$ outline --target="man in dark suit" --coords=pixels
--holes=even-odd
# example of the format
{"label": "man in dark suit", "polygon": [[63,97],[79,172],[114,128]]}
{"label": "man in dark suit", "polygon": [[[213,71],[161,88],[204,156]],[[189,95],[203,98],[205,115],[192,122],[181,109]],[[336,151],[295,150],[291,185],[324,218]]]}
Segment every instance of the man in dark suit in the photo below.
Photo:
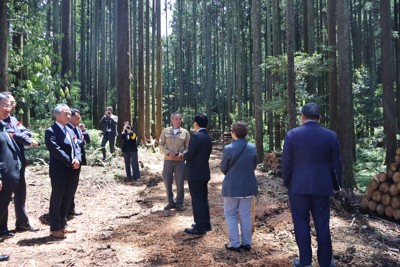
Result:
{"label": "man in dark suit", "polygon": [[[22,156],[20,151],[16,143],[10,136],[6,130],[6,123],[0,121],[0,236],[14,236],[7,228],[8,218],[8,208],[11,198],[12,193],[17,187],[20,181],[20,175]],[[0,120],[2,120],[8,117],[12,107],[9,98],[4,94],[0,92]]]}
{"label": "man in dark suit", "polygon": [[192,206],[194,218],[194,223],[191,228],[186,228],[185,232],[189,234],[202,235],[211,229],[208,196],[208,182],[210,178],[209,160],[212,149],[212,141],[206,129],[208,122],[208,118],[204,115],[200,114],[195,116],[193,122],[195,133],[190,137],[188,149],[183,155],[183,159],[186,160],[185,173],[188,181],[189,189],[192,200]]}
{"label": "man in dark suit", "polygon": [[308,103],[302,107],[302,125],[287,132],[285,139],[283,153],[283,162],[282,174],[284,182],[288,189],[290,205],[294,227],[296,241],[299,249],[300,259],[295,259],[293,263],[295,267],[307,266],[311,266],[312,256],[310,229],[310,212],[312,215],[317,235],[318,250],[317,253],[318,262],[321,267],[335,266],[335,262],[332,259],[332,246],[329,226],[330,214],[330,196],[334,194],[334,184],[341,185],[342,179],[342,169],[339,144],[338,138],[336,133],[323,127],[319,123],[320,113],[318,104],[313,103]]}
{"label": "man in dark suit", "polygon": [[73,233],[77,230],[70,229],[66,229],[66,220],[76,189],[79,177],[81,157],[81,151],[79,146],[74,140],[74,133],[70,128],[65,126],[70,122],[71,116],[71,112],[69,107],[65,104],[60,104],[55,107],[54,112],[56,123],[45,130],[45,142],[50,154],[49,173],[51,180],[52,192],[51,192],[49,212],[50,218],[50,235],[56,238],[63,239],[66,233]]}
{"label": "man in dark suit", "polygon": [[16,231],[30,231],[34,232],[40,230],[33,226],[29,221],[25,207],[27,190],[26,191],[25,169],[26,169],[25,146],[34,147],[38,147],[40,143],[30,138],[32,137],[32,133],[18,121],[15,117],[11,115],[15,112],[16,103],[15,99],[9,91],[3,93],[8,96],[12,107],[11,113],[8,117],[3,120],[6,124],[7,131],[13,139],[17,144],[21,152],[22,157],[21,164],[20,182],[16,187],[14,191],[14,203],[16,222]]}
{"label": "man in dark suit", "polygon": [[111,107],[107,107],[104,115],[100,121],[103,134],[103,136],[101,144],[101,148],[103,156],[103,160],[107,159],[106,158],[106,151],[105,147],[107,142],[109,142],[110,148],[110,153],[113,154],[115,150],[115,139],[118,134],[117,131],[117,127],[118,117],[112,114],[113,110]]}
{"label": "man in dark suit", "polygon": [[[75,143],[76,143],[80,146],[81,150],[81,156],[82,158],[81,165],[87,165],[87,163],[85,153],[85,144],[89,144],[90,142],[90,136],[88,132],[86,130],[85,125],[81,123],[81,115],[79,110],[75,109],[71,109],[71,118],[70,123],[67,124],[68,127],[73,130],[75,138],[74,139]],[[75,210],[75,203],[74,198],[73,198],[69,212],[69,219],[71,215],[72,216],[77,216],[82,215],[82,212],[78,211]],[[77,189],[76,187],[75,191],[75,193]],[[79,180],[79,175],[78,178]],[[78,187],[78,182],[77,185]]]}

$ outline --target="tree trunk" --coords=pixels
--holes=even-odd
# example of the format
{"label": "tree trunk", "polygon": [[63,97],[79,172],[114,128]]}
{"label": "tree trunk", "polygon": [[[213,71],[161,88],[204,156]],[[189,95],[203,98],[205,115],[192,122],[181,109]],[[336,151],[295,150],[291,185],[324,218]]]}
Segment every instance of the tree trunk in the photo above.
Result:
{"label": "tree trunk", "polygon": [[158,140],[160,135],[161,135],[162,129],[162,106],[163,102],[162,97],[162,57],[161,34],[161,4],[160,0],[156,0],[156,7],[157,29],[157,58],[156,62],[157,66],[157,94],[156,101],[157,99],[156,106],[156,128],[155,139]]}
{"label": "tree trunk", "polygon": [[131,102],[130,79],[130,64],[129,33],[129,0],[119,0],[116,2],[117,18],[118,18],[117,25],[117,37],[116,41],[117,55],[117,83],[118,105],[118,114],[119,118],[118,123],[118,129],[122,129],[125,121],[132,122],[131,111]]}
{"label": "tree trunk", "polygon": [[138,109],[138,123],[137,127],[138,133],[140,138],[145,138],[144,126],[144,119],[145,115],[143,102],[144,104],[144,36],[143,29],[144,25],[143,16],[144,16],[143,11],[143,1],[139,1],[138,6],[138,39],[137,37],[138,43],[138,104],[139,102]]}
{"label": "tree trunk", "polygon": [[396,136],[397,130],[395,102],[393,83],[393,67],[392,32],[392,28],[390,10],[390,1],[380,1],[381,29],[381,51],[382,73],[383,95],[384,129],[386,140],[386,165],[394,161],[395,153],[397,146]]}
{"label": "tree trunk", "polygon": [[0,0],[0,92],[2,92],[7,91],[8,87],[8,48],[7,43],[8,45],[7,39],[8,41],[7,16],[7,0]]}
{"label": "tree trunk", "polygon": [[53,21],[52,25],[53,31],[53,35],[57,37],[55,39],[54,37],[53,45],[53,49],[55,56],[53,62],[54,67],[55,65],[55,72],[56,74],[60,74],[60,60],[58,59],[60,55],[60,41],[58,35],[59,37],[60,31],[60,13],[59,8],[60,0],[53,0],[52,3],[53,13],[52,11]]}
{"label": "tree trunk", "polygon": [[344,184],[345,188],[354,188],[356,185],[353,169],[353,162],[354,140],[355,136],[354,131],[354,117],[353,110],[352,87],[351,61],[350,58],[350,34],[349,29],[350,17],[349,0],[337,1],[337,14],[338,48],[338,87],[340,91],[338,93],[338,107],[340,111],[338,115],[338,119],[339,123],[338,128],[338,134],[340,143],[343,167]]}
{"label": "tree trunk", "polygon": [[329,49],[328,53],[328,57],[330,64],[330,68],[328,74],[329,102],[330,126],[331,130],[337,131],[338,115],[338,97],[337,90],[338,92],[337,83],[337,75],[336,52],[336,0],[327,0],[327,19],[328,41],[328,45]]}
{"label": "tree trunk", "polygon": [[294,5],[293,0],[286,0],[286,15],[287,25],[286,29],[287,49],[287,57],[288,70],[287,80],[288,82],[287,86],[288,94],[288,107],[289,125],[289,129],[296,127],[296,107],[295,84],[295,80],[294,57],[294,40],[295,42],[294,33],[295,26],[294,23]]}
{"label": "tree trunk", "polygon": [[70,85],[71,73],[71,14],[71,0],[62,0],[62,31],[63,35],[61,45],[61,56],[62,60],[61,69],[61,76],[63,80],[63,84],[64,96],[67,101],[68,105],[71,105],[70,91],[71,89]]}
{"label": "tree trunk", "polygon": [[[100,110],[105,110],[106,106],[107,91],[106,72],[106,42],[107,38],[106,33],[106,25],[105,21],[106,17],[106,10],[105,12],[106,0],[96,0],[99,1],[100,9],[99,23],[100,33],[100,63],[99,74],[98,81],[99,79],[98,90],[98,105],[100,108]],[[120,51],[119,47],[116,51]],[[118,114],[120,112],[117,110]]]}
{"label": "tree trunk", "polygon": [[253,77],[254,103],[255,125],[255,136],[257,152],[257,162],[259,163],[263,161],[263,131],[262,108],[262,92],[261,88],[262,84],[261,75],[261,70],[260,66],[261,62],[261,23],[260,11],[261,7],[259,0],[252,0],[251,12],[253,40],[253,50],[252,61]]}
{"label": "tree trunk", "polygon": [[149,31],[150,23],[150,13],[149,0],[146,0],[145,23],[146,34],[145,37],[145,56],[146,54],[145,63],[146,67],[145,68],[145,102],[143,103],[145,107],[145,121],[144,130],[146,139],[150,139],[150,106],[151,108],[150,99],[150,29]]}

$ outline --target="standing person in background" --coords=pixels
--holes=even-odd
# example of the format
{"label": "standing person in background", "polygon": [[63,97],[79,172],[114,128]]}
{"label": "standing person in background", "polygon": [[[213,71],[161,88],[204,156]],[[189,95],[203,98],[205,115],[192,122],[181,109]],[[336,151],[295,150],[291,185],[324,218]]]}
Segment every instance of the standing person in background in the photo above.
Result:
{"label": "standing person in background", "polygon": [[[184,196],[184,176],[185,164],[182,158],[182,154],[187,150],[190,136],[189,132],[185,129],[181,127],[182,121],[182,113],[176,112],[171,115],[171,122],[172,126],[164,129],[160,136],[159,145],[160,149],[164,154],[164,165],[162,174],[166,190],[168,203],[163,209],[168,210],[174,208],[179,211],[183,210]],[[173,179],[175,174],[175,179],[177,194],[176,200],[174,199],[174,195],[172,189]]]}
{"label": "standing person in background", "polygon": [[342,169],[339,144],[339,141],[336,133],[319,125],[320,113],[319,106],[314,103],[309,103],[303,106],[301,118],[303,125],[293,129],[287,132],[285,139],[282,158],[282,175],[285,185],[288,189],[288,193],[296,240],[299,249],[300,259],[295,259],[292,264],[296,267],[311,266],[312,260],[312,254],[310,228],[310,214],[312,215],[316,231],[318,247],[317,256],[320,267],[332,267],[337,266],[332,258],[332,244],[329,226],[330,216],[330,198],[334,193],[334,184],[341,185],[342,181]]}
{"label": "standing person in background", "polygon": [[[12,192],[17,188],[20,181],[20,171],[21,169],[22,155],[17,144],[10,136],[6,129],[6,122],[0,121],[0,236],[12,237],[14,234],[9,231],[7,227],[8,219],[8,207],[11,200]],[[7,95],[0,93],[0,120],[2,120],[8,117],[12,108],[10,101]]]}
{"label": "standing person in background", "polygon": [[21,160],[20,183],[15,187],[14,194],[14,203],[16,222],[15,226],[16,231],[30,231],[34,232],[40,230],[33,226],[29,221],[25,207],[27,190],[26,187],[25,171],[27,163],[25,156],[25,146],[34,147],[38,147],[39,143],[31,138],[33,134],[26,128],[13,116],[10,114],[14,114],[16,105],[15,99],[9,91],[3,93],[8,96],[10,101],[10,105],[12,106],[11,111],[9,116],[3,120],[6,124],[6,129],[7,131],[17,144],[22,155]]}
{"label": "standing person in background", "polygon": [[79,179],[81,156],[81,150],[78,144],[73,141],[74,133],[70,128],[66,126],[70,121],[71,117],[70,108],[65,104],[58,104],[54,109],[55,123],[45,131],[45,142],[50,154],[49,173],[51,180],[51,185],[52,189],[51,193],[49,210],[50,220],[50,235],[56,238],[61,239],[65,238],[65,234],[77,232],[73,229],[67,229],[66,224],[67,218],[75,192]]}
{"label": "standing person in background", "polygon": [[198,235],[204,235],[206,232],[211,230],[208,196],[208,183],[210,179],[210,175],[209,160],[212,149],[212,141],[206,129],[208,122],[206,115],[201,114],[195,116],[193,120],[193,127],[195,132],[191,137],[189,143],[188,151],[183,154],[183,158],[186,162],[185,171],[188,182],[190,194],[192,199],[192,206],[194,219],[194,223],[191,228],[186,228],[185,232],[189,234]]}
{"label": "standing person in background", "polygon": [[[133,172],[133,180],[138,181],[140,178],[140,174],[138,161],[137,136],[136,132],[132,128],[129,121],[124,122],[123,130],[121,134],[122,144],[122,150],[124,158],[126,174],[128,180],[132,180],[132,174]],[[132,166],[132,173],[131,171]]]}
{"label": "standing person in background", "polygon": [[110,149],[110,153],[113,154],[115,151],[115,139],[118,133],[117,132],[117,127],[118,117],[112,114],[113,110],[112,107],[107,107],[104,115],[100,121],[101,126],[103,134],[101,145],[101,148],[103,156],[103,160],[106,160],[106,151],[105,147],[107,142],[109,142]]}
{"label": "standing person in background", "polygon": [[[85,145],[90,143],[90,136],[88,132],[86,130],[85,125],[81,123],[81,114],[79,110],[75,109],[71,109],[71,118],[70,122],[66,125],[74,132],[76,138],[74,138],[74,142],[80,146],[82,158],[81,165],[87,165],[87,163],[85,153]],[[82,212],[78,211],[75,210],[75,196],[72,201],[69,213],[70,216],[78,216],[83,214]],[[76,185],[78,188],[79,178],[79,173],[78,175],[78,182]],[[77,188],[75,188],[75,190],[74,197],[76,192]]]}
{"label": "standing person in background", "polygon": [[[239,252],[241,248],[246,251],[250,251],[252,243],[252,216],[251,211],[252,199],[258,192],[256,177],[254,171],[257,165],[257,152],[254,144],[248,143],[245,139],[248,132],[246,124],[242,122],[238,122],[232,125],[231,134],[234,142],[224,147],[220,168],[225,175],[222,185],[222,192],[224,208],[224,213],[228,229],[229,239],[229,244],[225,244],[225,248],[228,250]],[[238,220],[239,215],[240,225],[241,238],[239,237]]]}

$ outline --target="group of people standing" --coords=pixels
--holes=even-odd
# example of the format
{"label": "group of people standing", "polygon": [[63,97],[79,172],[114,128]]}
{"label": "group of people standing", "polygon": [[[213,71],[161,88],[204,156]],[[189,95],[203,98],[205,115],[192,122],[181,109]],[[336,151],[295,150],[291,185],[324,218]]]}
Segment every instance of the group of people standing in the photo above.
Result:
{"label": "group of people standing", "polygon": [[[210,179],[209,159],[212,149],[212,141],[206,129],[209,121],[204,114],[196,115],[193,119],[193,127],[194,133],[191,137],[187,130],[181,127],[182,123],[182,113],[176,112],[171,115],[171,127],[165,128],[160,136],[159,147],[164,156],[164,164],[162,174],[165,186],[168,204],[163,208],[167,210],[174,209],[181,212],[184,207],[184,180],[187,180],[191,197],[194,222],[191,227],[184,230],[187,234],[203,235],[212,230],[210,217],[208,197],[208,183]],[[237,251],[243,249],[247,251],[251,250],[252,237],[251,228],[252,230],[251,207],[252,199],[258,192],[257,183],[254,171],[257,165],[257,157],[254,145],[244,140],[249,130],[244,122],[237,122],[232,127],[232,136],[235,142],[225,147],[221,162],[221,171],[226,175],[222,187],[222,193],[224,200],[224,212],[228,227],[229,237],[229,244],[225,245],[226,249]],[[176,185],[176,197],[175,199],[172,188],[174,177]],[[239,238],[238,216],[240,220],[241,236]]]}
{"label": "group of people standing", "polygon": [[[310,229],[310,213],[313,218],[317,236],[318,247],[317,256],[320,267],[332,267],[337,266],[332,259],[332,245],[329,227],[330,213],[329,198],[337,189],[333,186],[342,184],[342,169],[338,138],[336,133],[319,125],[320,113],[319,106],[314,103],[309,103],[302,107],[302,125],[287,132],[284,143],[282,176],[288,191],[296,241],[299,249],[300,258],[293,261],[293,266],[298,267],[311,266],[312,257]],[[182,113],[176,112],[171,115],[171,126],[164,129],[160,136],[159,142],[160,150],[164,154],[163,177],[167,199],[165,210],[175,209],[179,211],[184,210],[184,180],[187,180],[191,197],[194,223],[184,230],[187,234],[202,235],[211,230],[211,223],[208,198],[208,183],[210,179],[209,161],[212,150],[212,141],[207,131],[208,117],[202,114],[197,115],[192,119],[194,132],[191,136],[188,130],[182,128]],[[78,184],[81,165],[86,164],[84,145],[90,142],[90,136],[81,122],[80,111],[71,109],[65,104],[59,104],[54,109],[55,123],[45,131],[45,142],[50,154],[49,172],[52,188],[49,211],[50,221],[50,236],[61,239],[77,231],[67,227],[68,216],[83,214],[75,210],[74,198]],[[232,143],[224,147],[220,167],[225,176],[222,185],[223,208],[228,231],[229,241],[225,246],[226,250],[238,252],[251,250],[252,242],[252,220],[251,207],[258,190],[257,181],[254,171],[257,165],[257,155],[255,145],[245,140],[249,130],[245,123],[238,121],[231,126]],[[16,215],[16,231],[38,231],[39,229],[30,224],[25,208],[26,191],[24,146],[36,147],[40,144],[31,139],[32,134],[10,114],[15,107],[15,100],[10,93],[0,93],[0,236],[13,236],[7,227],[8,207],[13,192]],[[125,122],[121,134],[127,179],[140,180],[137,153],[137,135],[129,122]],[[106,143],[110,142],[110,152],[114,153],[117,119],[112,113],[112,109],[108,107],[102,120],[103,137],[102,143],[103,159],[106,159],[105,148]],[[175,198],[172,188],[175,179],[177,193]],[[0,255],[0,261],[8,260],[8,255]]]}
{"label": "group of people standing", "polygon": [[[310,267],[312,260],[310,215],[312,215],[317,236],[318,249],[317,254],[318,262],[321,267],[335,267],[336,263],[332,258],[332,245],[329,226],[330,218],[330,198],[336,190],[340,190],[342,182],[342,170],[339,141],[336,133],[319,125],[320,111],[318,104],[310,103],[303,106],[301,119],[302,125],[287,132],[284,145],[282,160],[283,167],[282,174],[285,185],[288,189],[290,208],[293,221],[296,241],[299,249],[300,257],[293,260],[293,267]],[[183,183],[187,179],[192,202],[194,222],[190,228],[186,228],[185,232],[189,234],[202,235],[211,230],[207,185],[210,179],[210,172],[208,163],[212,147],[211,139],[206,130],[208,118],[203,115],[196,115],[193,120],[194,135],[190,136],[187,130],[182,128],[182,114],[176,112],[171,115],[171,127],[165,128],[161,135],[159,144],[160,149],[164,154],[164,168],[162,174],[166,190],[168,204],[163,209],[168,210],[173,208],[179,211],[183,210],[184,194]],[[258,194],[257,180],[254,171],[257,165],[257,155],[255,145],[246,141],[248,129],[245,123],[238,121],[231,126],[232,143],[224,147],[220,167],[225,176],[222,185],[223,208],[228,231],[229,241],[225,246],[226,250],[238,252],[251,250],[252,242],[252,219],[251,208],[254,196]],[[171,188],[175,177],[177,195],[175,199]]]}
{"label": "group of people standing", "polygon": [[[66,229],[66,220],[71,216],[83,214],[75,210],[74,196],[78,185],[80,164],[85,164],[84,150],[83,146],[91,141],[84,125],[80,123],[80,112],[76,109],[71,111],[67,105],[57,105],[54,111],[56,121],[54,125],[46,130],[45,137],[46,145],[50,152],[50,174],[52,189],[49,212],[50,224],[50,235],[59,238],[64,238],[64,234],[75,231]],[[26,146],[31,147],[38,147],[40,144],[32,138],[32,133],[11,114],[15,111],[16,101],[10,92],[0,93],[0,237],[11,237],[15,234],[8,229],[8,208],[13,192],[16,222],[15,227],[15,232],[28,231],[36,232],[40,229],[30,224],[25,207],[26,197],[26,185],[25,176],[26,160],[24,152]],[[9,259],[8,255],[0,255],[0,261]]]}

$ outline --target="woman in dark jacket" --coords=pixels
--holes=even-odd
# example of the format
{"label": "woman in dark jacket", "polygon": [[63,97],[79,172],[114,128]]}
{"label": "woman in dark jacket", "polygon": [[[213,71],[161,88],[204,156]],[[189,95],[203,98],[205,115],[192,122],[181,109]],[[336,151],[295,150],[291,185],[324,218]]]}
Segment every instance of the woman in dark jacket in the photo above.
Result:
{"label": "woman in dark jacket", "polygon": [[137,137],[136,133],[132,129],[130,122],[124,122],[123,130],[121,135],[122,141],[122,150],[124,158],[127,178],[128,180],[132,180],[131,169],[132,166],[133,180],[140,180],[140,174],[138,162],[138,156],[137,151],[138,153],[137,144]]}
{"label": "woman in dark jacket", "polygon": [[[258,192],[256,177],[254,171],[257,165],[257,155],[255,145],[247,142],[245,138],[248,132],[246,124],[242,122],[233,123],[231,134],[234,142],[224,148],[220,167],[225,176],[222,186],[222,193],[224,204],[224,214],[227,224],[229,236],[229,244],[225,244],[226,249],[239,252],[241,248],[249,252],[252,242],[252,220],[251,211],[252,199]],[[238,216],[240,221],[240,236],[239,238]]]}

